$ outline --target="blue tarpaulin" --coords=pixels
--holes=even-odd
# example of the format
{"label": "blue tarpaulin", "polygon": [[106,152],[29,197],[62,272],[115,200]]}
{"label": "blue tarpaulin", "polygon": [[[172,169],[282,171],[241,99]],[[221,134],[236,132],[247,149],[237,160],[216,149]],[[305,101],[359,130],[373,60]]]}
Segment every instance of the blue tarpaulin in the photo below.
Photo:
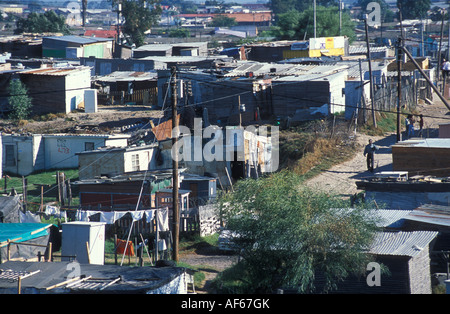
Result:
{"label": "blue tarpaulin", "polygon": [[37,238],[48,235],[51,224],[37,223],[0,223],[0,247],[4,245],[8,240],[16,242],[22,242]]}

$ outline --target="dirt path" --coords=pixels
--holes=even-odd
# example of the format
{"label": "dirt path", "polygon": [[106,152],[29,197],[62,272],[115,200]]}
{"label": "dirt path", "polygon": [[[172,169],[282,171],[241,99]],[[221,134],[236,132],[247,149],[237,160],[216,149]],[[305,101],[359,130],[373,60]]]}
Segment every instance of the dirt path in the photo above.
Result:
{"label": "dirt path", "polygon": [[366,158],[363,154],[364,148],[367,144],[369,139],[373,139],[374,144],[380,148],[376,153],[374,159],[375,168],[374,172],[385,171],[392,171],[392,156],[390,146],[396,142],[396,134],[391,134],[385,137],[376,137],[363,134],[358,134],[355,139],[358,143],[359,150],[351,160],[335,166],[328,170],[324,171],[319,175],[307,181],[307,185],[321,190],[332,191],[338,195],[349,196],[358,192],[355,182],[363,179],[367,177],[373,176],[373,174],[367,170]]}
{"label": "dirt path", "polygon": [[214,293],[214,289],[212,289],[211,284],[218,274],[228,268],[235,264],[238,260],[238,256],[233,254],[225,253],[220,252],[216,247],[207,247],[198,249],[193,253],[185,254],[181,254],[180,261],[184,262],[191,265],[199,266],[198,270],[205,274],[205,279],[200,287],[195,288],[198,294]]}
{"label": "dirt path", "polygon": [[[391,145],[395,144],[397,140],[396,132],[379,137],[370,136],[363,134],[357,134],[355,139],[360,147],[359,152],[351,160],[335,166],[330,169],[307,181],[308,186],[317,188],[328,191],[332,191],[338,195],[349,196],[358,192],[355,182],[374,175],[367,170],[366,160],[363,154],[364,147],[368,142],[370,137],[373,141],[380,149],[375,155],[375,168],[374,172],[387,171],[392,171],[392,152]],[[416,108],[416,112],[424,114],[424,133],[423,137],[438,137],[439,124],[450,123],[450,112],[436,94],[433,98],[433,104],[419,104]],[[402,115],[401,122],[402,132],[404,128],[404,118]]]}

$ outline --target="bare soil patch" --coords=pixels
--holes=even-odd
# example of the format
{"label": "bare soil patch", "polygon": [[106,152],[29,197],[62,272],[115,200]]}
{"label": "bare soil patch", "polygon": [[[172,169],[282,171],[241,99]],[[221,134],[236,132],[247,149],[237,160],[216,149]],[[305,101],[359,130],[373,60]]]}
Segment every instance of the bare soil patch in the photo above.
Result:
{"label": "bare soil patch", "polygon": [[9,120],[0,120],[0,131],[8,133],[29,133],[38,134],[61,133],[71,133],[75,134],[86,133],[118,133],[123,132],[121,128],[131,125],[144,125],[152,119],[161,117],[161,110],[153,110],[149,107],[141,106],[100,106],[97,113],[73,112],[61,117],[51,116],[54,118],[49,121],[38,121],[47,117],[35,117],[19,124]]}

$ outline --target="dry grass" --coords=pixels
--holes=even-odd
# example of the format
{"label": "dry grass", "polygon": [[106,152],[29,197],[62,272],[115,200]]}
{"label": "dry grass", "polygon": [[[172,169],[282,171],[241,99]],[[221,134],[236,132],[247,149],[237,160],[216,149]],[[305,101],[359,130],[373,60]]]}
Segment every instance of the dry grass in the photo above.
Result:
{"label": "dry grass", "polygon": [[302,128],[285,130],[280,133],[280,154],[282,167],[289,169],[302,176],[306,179],[314,176],[324,170],[328,169],[334,165],[350,159],[353,155],[356,149],[354,142],[348,140],[349,136],[348,125],[345,121],[341,120],[337,122],[330,120],[328,121],[317,121],[309,124]]}

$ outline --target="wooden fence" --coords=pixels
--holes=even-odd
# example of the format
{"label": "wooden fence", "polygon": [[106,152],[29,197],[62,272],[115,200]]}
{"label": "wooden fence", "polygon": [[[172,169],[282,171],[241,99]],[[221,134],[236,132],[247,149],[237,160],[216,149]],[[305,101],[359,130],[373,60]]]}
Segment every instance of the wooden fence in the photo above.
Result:
{"label": "wooden fence", "polygon": [[110,105],[119,104],[134,103],[144,105],[150,105],[148,106],[157,105],[158,99],[157,87],[143,90],[134,90],[132,94],[124,91],[112,91],[108,93],[98,93],[97,99],[99,105],[105,105],[112,104]]}

